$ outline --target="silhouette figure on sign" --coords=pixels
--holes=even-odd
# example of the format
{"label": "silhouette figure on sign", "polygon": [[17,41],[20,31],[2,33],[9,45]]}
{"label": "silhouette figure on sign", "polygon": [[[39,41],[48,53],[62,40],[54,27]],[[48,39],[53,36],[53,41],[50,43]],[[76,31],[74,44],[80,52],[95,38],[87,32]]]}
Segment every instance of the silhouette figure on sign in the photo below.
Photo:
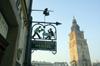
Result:
{"label": "silhouette figure on sign", "polygon": [[51,28],[48,30],[48,34],[49,33],[45,39],[51,39],[52,36],[54,36],[54,34]]}
{"label": "silhouette figure on sign", "polygon": [[40,31],[41,26],[40,26],[34,30],[34,35],[32,36],[34,39],[35,34],[36,36],[36,33],[39,38],[40,39],[41,39],[40,35],[37,33],[41,33],[40,32],[45,30],[41,29]]}

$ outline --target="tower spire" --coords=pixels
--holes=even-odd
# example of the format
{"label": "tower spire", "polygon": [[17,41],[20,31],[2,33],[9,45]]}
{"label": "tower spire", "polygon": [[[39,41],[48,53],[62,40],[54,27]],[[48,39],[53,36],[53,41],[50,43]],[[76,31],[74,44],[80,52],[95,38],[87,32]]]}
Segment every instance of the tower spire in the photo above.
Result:
{"label": "tower spire", "polygon": [[[89,53],[88,46],[86,40],[85,38],[84,40],[84,34],[83,33],[85,32],[81,31],[80,32],[80,27],[78,25],[74,16],[73,17],[71,29],[71,33],[69,35],[70,40],[69,43],[70,57],[71,63],[70,61],[71,65],[72,66],[91,66],[91,61]],[[85,49],[84,50],[84,48],[85,48]]]}
{"label": "tower spire", "polygon": [[76,31],[80,31],[80,27],[78,25],[74,15],[73,14],[73,18],[72,22],[73,24],[71,28],[71,32]]}

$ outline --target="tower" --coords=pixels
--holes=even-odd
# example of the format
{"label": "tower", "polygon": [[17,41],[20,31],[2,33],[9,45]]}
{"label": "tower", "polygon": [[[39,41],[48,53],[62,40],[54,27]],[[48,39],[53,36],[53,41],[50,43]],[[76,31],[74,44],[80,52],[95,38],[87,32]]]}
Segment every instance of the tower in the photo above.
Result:
{"label": "tower", "polygon": [[71,60],[70,64],[71,62],[71,66],[91,66],[91,62],[89,52],[88,46],[86,40],[85,38],[84,40],[84,34],[83,33],[85,32],[81,31],[80,32],[80,28],[77,23],[74,17],[73,15],[73,17],[71,29],[71,33],[69,35],[70,40],[69,43],[70,57],[70,62]]}

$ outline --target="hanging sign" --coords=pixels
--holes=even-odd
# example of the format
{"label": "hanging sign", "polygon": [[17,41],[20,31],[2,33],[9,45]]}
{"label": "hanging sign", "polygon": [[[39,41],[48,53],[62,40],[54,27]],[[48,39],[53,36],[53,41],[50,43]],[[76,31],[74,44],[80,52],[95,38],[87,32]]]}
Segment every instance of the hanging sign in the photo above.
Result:
{"label": "hanging sign", "polygon": [[31,46],[32,49],[37,50],[45,50],[56,51],[56,42],[52,41],[32,41]]}

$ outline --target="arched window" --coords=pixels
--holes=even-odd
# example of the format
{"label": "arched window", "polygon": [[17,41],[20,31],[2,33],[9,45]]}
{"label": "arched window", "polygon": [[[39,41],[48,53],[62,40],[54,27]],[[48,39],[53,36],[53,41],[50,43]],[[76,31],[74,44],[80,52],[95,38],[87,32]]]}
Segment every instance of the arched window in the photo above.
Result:
{"label": "arched window", "polygon": [[89,63],[85,62],[85,66],[88,66],[88,64]]}
{"label": "arched window", "polygon": [[82,55],[83,57],[84,60],[84,54]]}
{"label": "arched window", "polygon": [[82,54],[82,58],[85,59],[84,52],[83,50]]}
{"label": "arched window", "polygon": [[81,41],[81,46],[83,46],[83,43]]}
{"label": "arched window", "polygon": [[74,47],[74,44],[72,44],[72,47]]}
{"label": "arched window", "polygon": [[73,60],[75,60],[75,55],[73,55]]}

